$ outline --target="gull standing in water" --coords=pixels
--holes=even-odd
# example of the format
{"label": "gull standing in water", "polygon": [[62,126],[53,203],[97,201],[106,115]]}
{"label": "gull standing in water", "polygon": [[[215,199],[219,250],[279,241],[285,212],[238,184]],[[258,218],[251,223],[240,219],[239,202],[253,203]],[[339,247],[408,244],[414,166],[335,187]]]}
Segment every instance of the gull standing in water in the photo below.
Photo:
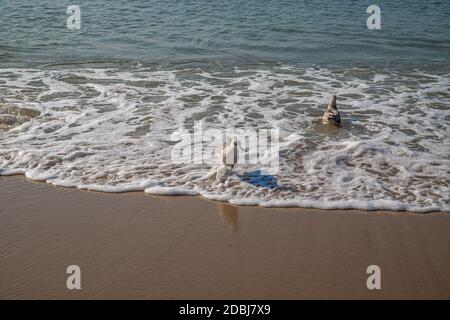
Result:
{"label": "gull standing in water", "polygon": [[228,144],[224,143],[221,151],[219,154],[219,161],[223,164],[228,167],[230,171],[231,171],[238,160],[238,155],[237,140],[234,136]]}
{"label": "gull standing in water", "polygon": [[218,156],[218,165],[211,170],[209,174],[205,177],[206,179],[215,178],[216,182],[222,182],[226,180],[226,179],[231,173],[238,160],[238,145],[237,140],[234,136],[229,143],[224,143],[219,151]]}
{"label": "gull standing in water", "polygon": [[220,152],[219,153],[219,162],[222,165],[217,169],[216,180],[217,182],[225,180],[231,173],[234,167],[238,160],[238,147],[237,140],[234,136],[228,144],[224,143]]}
{"label": "gull standing in water", "polygon": [[322,118],[324,126],[325,125],[330,124],[335,126],[340,127],[341,123],[341,119],[339,111],[337,109],[336,96],[332,95],[329,100],[328,108],[327,109]]}

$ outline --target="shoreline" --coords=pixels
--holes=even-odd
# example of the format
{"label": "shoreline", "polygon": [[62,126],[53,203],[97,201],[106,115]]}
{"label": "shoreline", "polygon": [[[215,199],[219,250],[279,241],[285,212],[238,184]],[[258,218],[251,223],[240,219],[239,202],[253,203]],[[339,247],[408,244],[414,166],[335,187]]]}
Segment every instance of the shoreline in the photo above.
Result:
{"label": "shoreline", "polygon": [[[236,206],[195,196],[158,196],[133,192],[122,193],[84,192],[75,188],[56,187],[43,182],[27,181],[24,176],[0,176],[0,240],[4,244],[0,251],[0,298],[7,299],[231,299],[300,299],[304,298],[361,299],[450,299],[450,216],[447,212],[419,213],[388,211],[331,210],[292,208],[270,208],[254,206]],[[82,275],[82,291],[66,289],[66,267],[73,264],[80,266]],[[381,290],[368,290],[366,267],[376,264],[381,267]]]}
{"label": "shoreline", "polygon": [[423,215],[442,213],[450,213],[450,211],[440,210],[429,210],[423,207],[423,211],[419,210],[415,210],[413,211],[405,209],[396,210],[386,209],[369,209],[347,208],[319,208],[311,206],[309,207],[304,207],[295,205],[279,206],[268,206],[256,204],[237,204],[232,202],[213,199],[206,197],[201,194],[182,194],[178,193],[170,194],[165,194],[149,193],[144,190],[109,191],[105,191],[67,186],[54,185],[45,181],[29,179],[25,174],[19,173],[0,176],[0,180],[3,177],[7,178],[10,177],[21,177],[26,182],[30,183],[43,184],[50,187],[77,190],[83,192],[87,192],[103,194],[131,194],[140,193],[144,195],[159,198],[159,197],[164,198],[193,197],[202,201],[208,201],[217,204],[219,203],[241,208],[247,207],[251,207],[273,209],[279,209],[284,210],[284,209],[320,211],[336,211],[340,212],[347,211],[357,213],[365,212],[378,213],[403,213]]}

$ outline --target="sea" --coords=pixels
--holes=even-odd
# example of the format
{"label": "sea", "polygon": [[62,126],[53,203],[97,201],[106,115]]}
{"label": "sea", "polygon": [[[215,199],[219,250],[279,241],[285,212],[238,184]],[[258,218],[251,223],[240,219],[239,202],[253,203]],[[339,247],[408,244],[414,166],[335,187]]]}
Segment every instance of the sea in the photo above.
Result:
{"label": "sea", "polygon": [[[0,0],[0,175],[23,174],[30,180],[43,181],[53,185],[106,192],[135,191],[166,195],[196,195],[233,204],[278,207],[411,211],[415,212],[450,211],[450,1],[262,0],[69,0]],[[195,151],[202,139],[183,140],[200,124],[205,129],[250,131],[277,130],[277,171],[272,173],[261,170],[261,163],[239,163],[225,179],[209,179],[215,167],[205,154],[202,161],[174,161],[174,150],[182,140]],[[323,126],[321,119],[329,98],[334,93],[342,119],[342,128]],[[237,138],[241,155],[252,148]],[[374,19],[380,23],[377,28],[367,26]]]}

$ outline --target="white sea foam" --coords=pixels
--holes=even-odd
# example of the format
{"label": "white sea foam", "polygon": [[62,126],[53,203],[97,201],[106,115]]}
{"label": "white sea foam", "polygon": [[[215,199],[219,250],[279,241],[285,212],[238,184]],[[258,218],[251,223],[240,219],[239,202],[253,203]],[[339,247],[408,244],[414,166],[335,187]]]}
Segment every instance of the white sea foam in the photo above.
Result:
{"label": "white sea foam", "polygon": [[151,187],[145,189],[145,192],[150,194],[161,195],[192,195],[190,196],[198,195],[198,192],[194,190],[177,187]]}
{"label": "white sea foam", "polygon": [[[29,179],[49,182],[55,185],[107,192],[142,191],[153,194],[174,195],[201,195],[210,199],[244,205],[338,209],[433,211],[450,211],[450,194],[449,187],[450,75],[432,75],[417,71],[406,73],[365,69],[330,70],[281,66],[258,70],[237,69],[224,71],[202,69],[162,70],[74,69],[68,70],[0,69],[0,142],[0,175],[25,174]],[[239,165],[223,183],[205,178],[212,168],[205,164],[187,164],[173,163],[170,156],[175,141],[170,140],[174,133],[192,132],[194,121],[203,120],[206,127],[220,129],[231,128],[280,128],[280,168],[278,176],[262,176],[257,165]],[[319,121],[330,93],[336,94],[343,121],[342,129],[324,128]]]}

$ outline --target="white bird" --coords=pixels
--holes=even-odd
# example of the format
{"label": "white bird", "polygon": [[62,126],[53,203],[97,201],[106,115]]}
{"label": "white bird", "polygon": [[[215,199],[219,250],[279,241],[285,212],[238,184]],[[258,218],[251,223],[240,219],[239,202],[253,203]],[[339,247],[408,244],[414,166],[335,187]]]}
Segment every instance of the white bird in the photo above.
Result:
{"label": "white bird", "polygon": [[228,144],[224,143],[219,151],[218,156],[218,166],[214,167],[211,171],[205,178],[209,179],[211,178],[215,178],[216,182],[224,182],[231,173],[234,167],[238,160],[238,144],[236,138],[232,138],[232,140]]}
{"label": "white bird", "polygon": [[336,97],[335,95],[332,95],[329,100],[328,108],[327,109],[322,118],[323,122],[324,125],[331,124],[335,126],[340,127],[341,123],[341,119],[339,111],[337,110]]}
{"label": "white bird", "polygon": [[221,151],[219,154],[219,162],[224,165],[228,167],[230,171],[231,171],[238,160],[238,145],[237,140],[234,136],[228,144],[224,143],[222,147]]}

